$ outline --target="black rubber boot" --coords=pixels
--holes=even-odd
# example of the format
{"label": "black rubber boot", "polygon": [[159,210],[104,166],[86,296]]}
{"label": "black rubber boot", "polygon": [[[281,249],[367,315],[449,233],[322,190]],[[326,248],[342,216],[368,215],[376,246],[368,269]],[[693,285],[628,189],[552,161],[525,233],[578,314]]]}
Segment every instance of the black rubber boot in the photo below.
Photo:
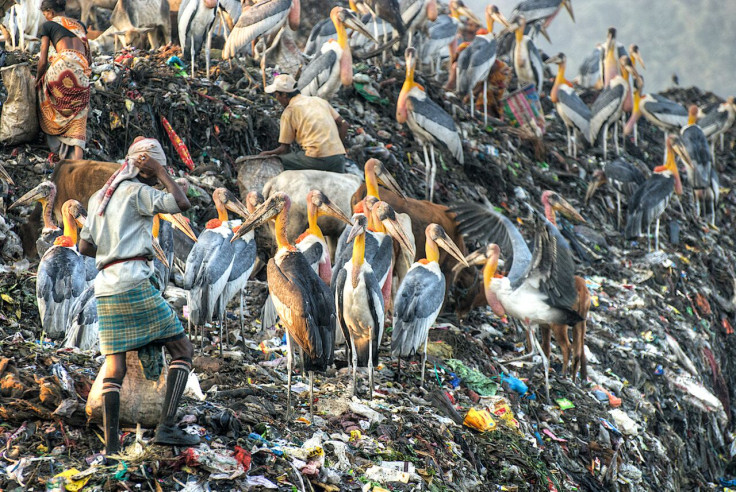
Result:
{"label": "black rubber boot", "polygon": [[120,389],[123,381],[112,378],[104,378],[103,383],[102,397],[103,403],[103,423],[105,442],[105,452],[107,456],[120,452],[119,426],[120,398]]}
{"label": "black rubber boot", "polygon": [[179,428],[174,424],[175,416],[191,370],[191,362],[183,360],[174,360],[171,364],[168,372],[166,393],[162,411],[161,420],[157,429],[154,441],[156,444],[180,446],[192,446],[197,445],[200,441],[199,436],[188,434]]}

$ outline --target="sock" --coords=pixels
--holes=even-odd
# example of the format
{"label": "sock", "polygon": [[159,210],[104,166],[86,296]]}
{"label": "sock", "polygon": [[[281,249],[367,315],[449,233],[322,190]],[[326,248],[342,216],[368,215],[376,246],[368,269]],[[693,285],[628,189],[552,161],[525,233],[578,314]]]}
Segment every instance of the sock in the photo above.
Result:
{"label": "sock", "polygon": [[166,393],[161,416],[161,424],[170,426],[174,425],[174,421],[177,409],[188,380],[192,365],[190,359],[176,359],[171,362],[168,372]]}
{"label": "sock", "polygon": [[122,379],[110,378],[103,378],[102,398],[103,402],[103,423],[106,455],[115,454],[120,450],[120,442],[118,434],[119,430],[120,392],[122,384]]}

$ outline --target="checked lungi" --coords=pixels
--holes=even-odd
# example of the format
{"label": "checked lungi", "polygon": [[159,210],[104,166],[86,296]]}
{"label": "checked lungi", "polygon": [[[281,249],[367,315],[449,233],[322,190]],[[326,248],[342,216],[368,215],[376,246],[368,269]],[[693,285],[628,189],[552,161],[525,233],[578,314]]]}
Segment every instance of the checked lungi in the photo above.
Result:
{"label": "checked lungi", "polygon": [[163,344],[169,341],[175,340],[184,335],[184,330],[182,325],[172,308],[168,305],[159,292],[150,281],[146,281],[131,289],[119,294],[97,298],[97,309],[99,324],[100,351],[103,356],[138,349],[152,342]]}

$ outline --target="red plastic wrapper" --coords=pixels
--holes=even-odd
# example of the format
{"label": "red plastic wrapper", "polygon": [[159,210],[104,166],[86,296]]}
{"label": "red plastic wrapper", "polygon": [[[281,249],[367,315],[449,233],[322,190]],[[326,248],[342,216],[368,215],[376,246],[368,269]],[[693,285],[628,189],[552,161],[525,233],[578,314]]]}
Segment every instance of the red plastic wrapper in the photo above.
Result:
{"label": "red plastic wrapper", "polygon": [[194,164],[187,147],[164,116],[161,116],[162,123],[170,139],[178,154],[184,163],[190,171],[194,169]]}

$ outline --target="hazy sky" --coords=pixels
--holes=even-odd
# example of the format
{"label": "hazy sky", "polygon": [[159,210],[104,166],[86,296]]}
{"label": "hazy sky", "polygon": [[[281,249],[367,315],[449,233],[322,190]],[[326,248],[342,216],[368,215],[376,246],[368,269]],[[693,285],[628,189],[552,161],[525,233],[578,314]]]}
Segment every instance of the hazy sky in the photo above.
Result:
{"label": "hazy sky", "polygon": [[[638,44],[646,66],[642,73],[645,79],[645,92],[657,92],[672,86],[671,75],[676,72],[681,86],[694,86],[714,92],[723,98],[736,94],[736,30],[732,25],[736,19],[736,0],[572,0],[576,23],[572,21],[564,9],[557,15],[549,29],[552,45],[540,36],[536,40],[538,47],[550,55],[563,51],[568,58],[567,78],[572,79],[577,73],[582,60],[591,53],[597,42],[604,42],[608,27],[617,27],[618,40],[628,47],[632,43]],[[501,12],[508,17],[519,0],[494,0]],[[481,15],[488,2],[481,0],[463,0],[475,13]]]}

